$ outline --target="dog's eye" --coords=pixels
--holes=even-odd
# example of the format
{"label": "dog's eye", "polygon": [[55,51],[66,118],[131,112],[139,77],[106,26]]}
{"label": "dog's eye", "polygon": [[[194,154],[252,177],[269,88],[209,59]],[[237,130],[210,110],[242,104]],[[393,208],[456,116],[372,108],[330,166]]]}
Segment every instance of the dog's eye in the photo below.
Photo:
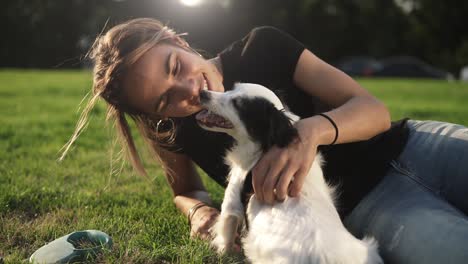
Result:
{"label": "dog's eye", "polygon": [[231,100],[233,106],[237,109],[240,107],[240,99],[236,98],[235,98]]}

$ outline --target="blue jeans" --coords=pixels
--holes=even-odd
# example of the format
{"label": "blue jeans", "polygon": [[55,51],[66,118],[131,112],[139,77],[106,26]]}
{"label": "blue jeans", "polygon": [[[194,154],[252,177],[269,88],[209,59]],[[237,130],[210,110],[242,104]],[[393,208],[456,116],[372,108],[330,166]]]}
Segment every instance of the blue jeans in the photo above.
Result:
{"label": "blue jeans", "polygon": [[410,128],[408,143],[400,156],[391,163],[391,167],[383,179],[354,209],[344,220],[346,226],[354,235],[360,238],[366,235],[374,236],[379,242],[379,250],[386,263],[468,263],[468,128],[458,125],[447,123],[431,121],[412,121],[407,122]]}

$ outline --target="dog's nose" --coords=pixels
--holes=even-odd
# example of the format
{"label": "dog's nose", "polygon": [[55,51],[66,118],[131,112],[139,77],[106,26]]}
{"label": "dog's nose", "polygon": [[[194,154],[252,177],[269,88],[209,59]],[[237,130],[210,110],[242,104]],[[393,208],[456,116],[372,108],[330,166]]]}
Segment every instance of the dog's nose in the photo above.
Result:
{"label": "dog's nose", "polygon": [[199,94],[200,100],[201,104],[209,102],[211,97],[210,93],[208,91],[204,90],[203,90],[201,91],[200,92],[200,96]]}

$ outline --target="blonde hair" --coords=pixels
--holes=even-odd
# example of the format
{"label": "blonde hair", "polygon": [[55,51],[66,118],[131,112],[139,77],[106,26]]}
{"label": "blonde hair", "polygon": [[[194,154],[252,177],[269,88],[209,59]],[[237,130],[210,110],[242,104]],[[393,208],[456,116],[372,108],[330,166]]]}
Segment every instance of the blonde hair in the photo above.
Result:
{"label": "blonde hair", "polygon": [[148,176],[136,148],[127,120],[126,115],[133,119],[140,132],[154,150],[153,142],[159,145],[172,144],[174,129],[163,135],[155,135],[155,126],[161,119],[154,117],[150,117],[131,108],[121,96],[123,88],[121,82],[126,70],[130,67],[149,50],[156,45],[163,42],[173,44],[194,52],[183,38],[173,30],[164,25],[159,20],[148,18],[138,18],[116,25],[104,34],[97,38],[87,55],[94,63],[92,92],[83,99],[90,97],[78,120],[74,133],[66,144],[62,147],[63,152],[59,160],[63,160],[72,145],[85,128],[88,122],[88,115],[100,97],[107,101],[107,112],[106,121],[113,120],[115,124],[119,140],[134,168],[139,173]]}

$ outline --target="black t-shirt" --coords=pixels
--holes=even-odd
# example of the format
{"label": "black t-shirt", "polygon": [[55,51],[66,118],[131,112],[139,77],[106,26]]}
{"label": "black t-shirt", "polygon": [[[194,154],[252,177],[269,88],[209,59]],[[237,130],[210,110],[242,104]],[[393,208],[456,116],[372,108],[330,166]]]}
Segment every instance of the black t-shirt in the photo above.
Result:
{"label": "black t-shirt", "polygon": [[[299,57],[306,47],[289,35],[273,27],[259,27],[254,29],[242,39],[233,43],[219,54],[223,69],[223,84],[226,90],[232,89],[234,82],[242,82],[257,83],[265,86],[272,90],[279,96],[292,112],[304,118],[309,117],[327,109],[328,107],[293,84],[293,74]],[[405,145],[408,133],[405,120],[392,123],[391,129],[369,140],[352,143],[318,147],[325,159],[324,172],[325,177],[328,182],[339,186],[338,211],[342,217],[348,214],[363,197],[379,182],[388,168],[389,162],[399,154]],[[224,155],[226,151],[232,144],[232,139],[225,134],[202,130],[196,123],[194,115],[188,117],[177,119],[177,128],[176,142],[172,150],[187,155],[214,180],[225,187],[228,169],[224,162]]]}

